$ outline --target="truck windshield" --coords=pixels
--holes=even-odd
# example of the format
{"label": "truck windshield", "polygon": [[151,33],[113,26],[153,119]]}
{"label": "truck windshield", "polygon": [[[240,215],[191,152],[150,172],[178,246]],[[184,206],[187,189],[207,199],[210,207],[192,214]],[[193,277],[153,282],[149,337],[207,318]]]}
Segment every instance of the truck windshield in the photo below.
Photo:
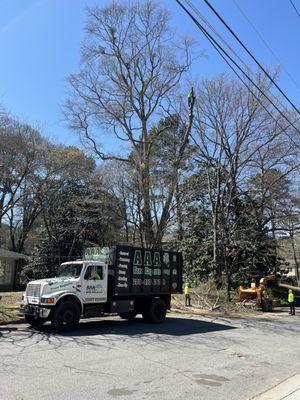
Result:
{"label": "truck windshield", "polygon": [[78,264],[80,263],[73,264],[71,263],[69,264],[65,264],[60,266],[56,275],[58,277],[72,277],[77,278],[80,276],[83,265],[82,263]]}

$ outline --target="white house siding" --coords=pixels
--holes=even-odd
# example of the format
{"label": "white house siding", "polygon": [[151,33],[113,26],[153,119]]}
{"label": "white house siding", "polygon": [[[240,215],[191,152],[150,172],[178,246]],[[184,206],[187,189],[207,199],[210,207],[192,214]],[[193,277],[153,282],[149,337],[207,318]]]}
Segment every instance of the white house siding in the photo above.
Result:
{"label": "white house siding", "polygon": [[11,259],[7,258],[0,258],[0,290],[12,289],[13,287],[14,278],[15,270],[15,266],[16,260]]}
{"label": "white house siding", "polygon": [[7,250],[7,249],[0,248],[0,291],[12,290],[16,286],[16,282],[14,282],[15,278],[16,264],[18,260],[26,260],[27,256],[26,255]]}

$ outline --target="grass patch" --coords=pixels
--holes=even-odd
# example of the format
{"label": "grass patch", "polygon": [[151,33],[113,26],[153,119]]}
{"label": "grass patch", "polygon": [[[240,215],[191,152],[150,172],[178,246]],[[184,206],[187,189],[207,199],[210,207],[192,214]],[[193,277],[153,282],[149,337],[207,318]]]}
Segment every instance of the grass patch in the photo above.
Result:
{"label": "grass patch", "polygon": [[0,291],[0,298],[1,296],[0,305],[0,325],[1,323],[5,323],[14,322],[20,320],[19,311],[19,309],[22,297],[23,292],[7,292],[1,293]]}

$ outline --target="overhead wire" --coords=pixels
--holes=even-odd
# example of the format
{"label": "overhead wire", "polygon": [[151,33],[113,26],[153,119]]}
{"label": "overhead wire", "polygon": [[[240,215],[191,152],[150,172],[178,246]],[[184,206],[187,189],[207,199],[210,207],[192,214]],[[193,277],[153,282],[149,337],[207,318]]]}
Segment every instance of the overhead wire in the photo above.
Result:
{"label": "overhead wire", "polygon": [[222,23],[228,30],[232,35],[238,42],[246,52],[253,60],[265,74],[277,89],[288,102],[296,112],[300,115],[300,111],[298,109],[295,105],[284,92],[274,80],[268,72],[257,59],[252,53],[245,45],[238,36],[217,11],[211,4],[208,0],[203,0],[205,4],[206,4]]}
{"label": "overhead wire", "polygon": [[[300,118],[297,118],[294,122],[290,122],[287,117],[278,110],[281,116],[289,122],[284,128],[274,116],[266,107],[249,86],[243,79],[230,63],[225,56],[218,47],[218,43],[215,44],[213,38],[211,39],[209,34],[204,31],[206,31],[191,13],[185,7],[180,0],[175,0],[184,10],[191,18],[198,27],[210,42],[215,49],[238,78],[239,78],[244,85],[259,103],[267,113],[275,122],[279,127],[280,131],[276,133],[276,136],[280,135],[283,131],[288,136],[291,141],[295,146],[300,147],[286,130],[291,126],[299,133],[299,129],[293,124],[299,122]],[[270,101],[270,103],[274,106],[272,102],[267,98],[265,94],[261,93]]]}
{"label": "overhead wire", "polygon": [[297,8],[294,4],[292,0],[288,0],[290,1],[290,3],[298,16],[300,19],[300,14]]}
{"label": "overhead wire", "polygon": [[[299,133],[299,129],[293,124],[299,120],[291,122],[287,117],[273,102],[261,89],[246,73],[239,65],[220,45],[201,24],[182,3],[180,0],[175,0],[180,6],[189,16],[210,42],[219,54],[234,73],[241,81],[259,102],[262,106],[268,113],[278,125],[281,129],[286,130],[290,126],[294,126],[292,127]],[[287,127],[283,128],[280,125],[277,120],[269,110],[265,106],[252,90],[248,84],[246,83],[228,60],[229,59],[252,84],[269,102],[276,110],[288,123]],[[190,0],[184,0],[186,4]]]}
{"label": "overhead wire", "polygon": [[[194,12],[215,34],[236,57],[246,68],[247,69],[247,73],[254,79],[255,75],[250,66],[245,63],[244,61],[228,43],[216,30],[207,20],[200,12],[190,0],[184,0],[188,5]],[[271,92],[267,93],[273,100],[277,102],[285,109],[287,107]]]}
{"label": "overhead wire", "polygon": [[240,6],[236,0],[232,0],[232,1],[243,16],[252,28],[263,43],[273,56],[279,63],[282,69],[287,75],[297,88],[300,90],[300,86],[297,82],[285,67],[282,62],[278,56],[273,50],[266,40],[265,40],[263,36],[256,27],[251,21],[248,17],[247,15]]}
{"label": "overhead wire", "polygon": [[222,42],[236,57],[247,69],[248,70],[250,70],[250,68],[238,54],[228,43],[218,32],[210,23],[200,12],[193,4],[191,1],[187,0],[184,1],[189,5],[189,6],[197,15],[215,34]]}

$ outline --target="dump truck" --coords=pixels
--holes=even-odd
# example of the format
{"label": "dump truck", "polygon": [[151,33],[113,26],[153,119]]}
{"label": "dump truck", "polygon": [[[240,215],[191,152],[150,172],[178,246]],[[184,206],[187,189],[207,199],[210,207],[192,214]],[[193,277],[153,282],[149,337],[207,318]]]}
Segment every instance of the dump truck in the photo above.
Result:
{"label": "dump truck", "polygon": [[87,248],[82,260],[64,262],[58,269],[56,276],[52,278],[42,279],[29,282],[24,293],[20,310],[24,314],[26,322],[35,327],[39,327],[47,321],[51,321],[51,325],[55,331],[75,329],[81,318],[101,317],[106,315],[117,314],[124,319],[133,320],[138,314],[142,314],[144,320],[153,323],[162,323],[166,316],[166,312],[171,306],[171,294],[182,293],[182,254],[177,252],[139,248],[135,247],[118,245],[111,248]]}

